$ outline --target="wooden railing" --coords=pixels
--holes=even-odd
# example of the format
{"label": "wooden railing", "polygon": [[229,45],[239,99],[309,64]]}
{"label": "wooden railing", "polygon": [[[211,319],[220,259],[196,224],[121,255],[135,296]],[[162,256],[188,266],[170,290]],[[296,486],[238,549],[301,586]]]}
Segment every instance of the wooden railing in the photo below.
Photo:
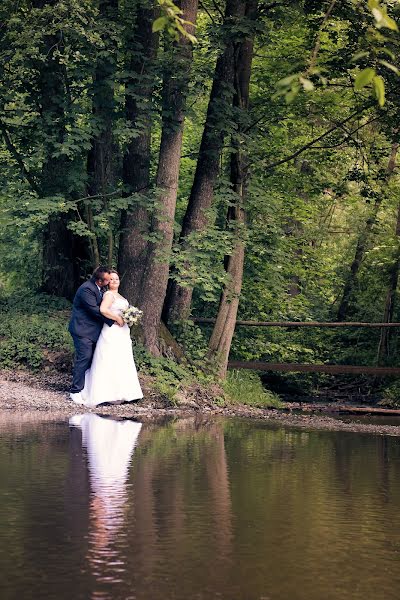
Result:
{"label": "wooden railing", "polygon": [[[363,322],[322,322],[306,321],[302,322],[280,321],[275,322],[265,321],[254,321],[238,320],[236,322],[236,326],[262,327],[319,327],[323,328],[344,327],[386,328],[391,328],[400,327],[400,323],[396,322],[390,323],[381,323],[375,322],[371,323]],[[193,318],[192,321],[196,323],[205,324],[211,324],[215,323],[215,319],[211,318]]]}
{"label": "wooden railing", "polygon": [[[315,372],[335,374],[365,374],[377,376],[396,376],[400,375],[400,367],[384,367],[356,365],[307,364],[293,363],[279,363],[250,361],[246,362],[238,361],[229,361],[228,368],[233,369],[247,369],[263,371],[298,372]],[[270,321],[253,321],[237,320],[236,326],[261,327],[285,327],[293,328],[304,327],[327,328],[341,327],[358,328],[393,328],[400,327],[400,323],[379,323],[375,322],[371,323],[363,322],[323,322],[307,321],[303,322],[279,321],[274,322]],[[193,318],[194,323],[205,324],[211,324],[215,323],[215,319],[209,318]]]}

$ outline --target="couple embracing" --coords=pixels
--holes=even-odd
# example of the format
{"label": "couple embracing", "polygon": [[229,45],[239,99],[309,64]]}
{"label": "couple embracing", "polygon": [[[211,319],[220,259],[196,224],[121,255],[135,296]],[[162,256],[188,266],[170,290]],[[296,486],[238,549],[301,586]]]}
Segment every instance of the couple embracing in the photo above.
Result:
{"label": "couple embracing", "polygon": [[129,328],[120,315],[130,304],[118,291],[120,282],[117,271],[100,266],[94,272],[90,280],[82,284],[75,295],[69,329],[73,339],[75,350],[75,358],[73,370],[73,381],[69,396],[74,403],[92,407],[107,402],[132,401],[143,397],[134,362]]}

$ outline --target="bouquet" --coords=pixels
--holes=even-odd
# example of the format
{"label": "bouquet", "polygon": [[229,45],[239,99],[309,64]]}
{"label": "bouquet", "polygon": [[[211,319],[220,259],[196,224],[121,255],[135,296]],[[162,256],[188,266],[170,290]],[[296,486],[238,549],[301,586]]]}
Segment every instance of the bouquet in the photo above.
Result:
{"label": "bouquet", "polygon": [[131,305],[130,305],[120,313],[125,323],[130,327],[133,325],[138,323],[141,318],[143,314],[143,312],[137,308]]}

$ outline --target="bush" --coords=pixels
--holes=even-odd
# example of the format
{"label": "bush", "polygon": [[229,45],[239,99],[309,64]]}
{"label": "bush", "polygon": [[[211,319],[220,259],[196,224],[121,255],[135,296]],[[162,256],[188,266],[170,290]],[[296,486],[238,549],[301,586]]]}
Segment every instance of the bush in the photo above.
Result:
{"label": "bush", "polygon": [[0,299],[0,367],[9,368],[24,366],[36,371],[42,366],[46,352],[64,352],[71,355],[73,348],[72,341],[67,329],[67,324],[70,304],[63,299],[47,296],[43,294],[35,295],[12,296]]}
{"label": "bush", "polygon": [[33,370],[37,370],[41,367],[43,360],[43,354],[39,348],[33,344],[25,341],[12,339],[0,341],[0,366],[4,368],[13,368],[17,365],[23,365]]}
{"label": "bush", "polygon": [[395,381],[383,390],[383,399],[379,403],[380,405],[385,406],[396,408],[400,408],[400,381]]}
{"label": "bush", "polygon": [[154,382],[153,387],[161,394],[168,399],[171,403],[175,403],[177,393],[182,387],[186,387],[195,382],[206,385],[214,381],[212,377],[204,373],[193,364],[180,364],[171,359],[160,357],[156,358],[149,354],[141,344],[134,342],[134,354],[135,362],[139,372],[149,375],[154,378]]}
{"label": "bush", "polygon": [[241,403],[246,405],[264,408],[267,407],[281,408],[283,405],[278,396],[269,390],[264,388],[259,376],[253,372],[242,370],[233,370],[228,372],[227,378],[222,384],[225,392],[228,396],[232,403]]}

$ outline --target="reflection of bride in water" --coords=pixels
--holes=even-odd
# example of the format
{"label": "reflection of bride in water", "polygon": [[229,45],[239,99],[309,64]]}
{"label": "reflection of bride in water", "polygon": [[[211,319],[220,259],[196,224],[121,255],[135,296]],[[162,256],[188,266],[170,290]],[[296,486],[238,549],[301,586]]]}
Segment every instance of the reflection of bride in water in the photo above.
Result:
{"label": "reflection of bride in water", "polygon": [[116,582],[124,570],[124,566],[118,559],[119,554],[117,547],[125,541],[121,532],[124,522],[125,512],[127,505],[127,480],[130,461],[142,424],[137,422],[126,420],[120,421],[92,414],[75,415],[69,419],[69,424],[82,430],[82,445],[87,451],[89,475],[91,491],[89,537],[89,560],[92,565],[93,573],[99,581]]}

